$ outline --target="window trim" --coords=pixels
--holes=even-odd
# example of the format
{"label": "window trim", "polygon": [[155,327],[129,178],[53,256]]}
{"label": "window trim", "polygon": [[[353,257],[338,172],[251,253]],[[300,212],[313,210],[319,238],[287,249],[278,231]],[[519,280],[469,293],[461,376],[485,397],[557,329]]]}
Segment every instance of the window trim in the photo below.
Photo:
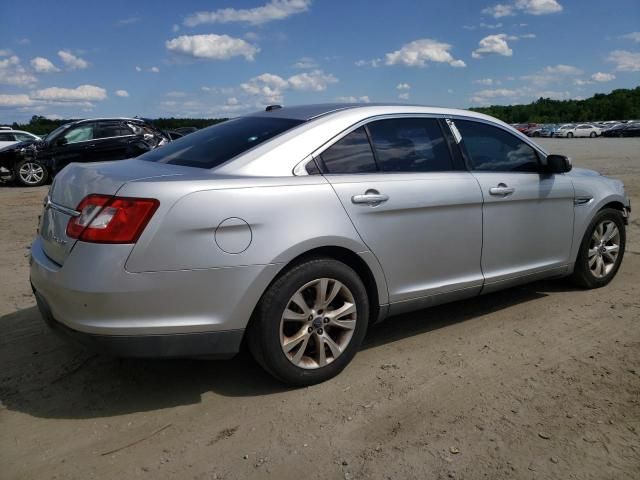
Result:
{"label": "window trim", "polygon": [[[386,114],[376,115],[362,119],[348,127],[332,137],[313,151],[296,165],[293,169],[292,173],[296,176],[304,176],[309,174],[306,170],[306,164],[314,158],[321,171],[320,175],[364,175],[383,174],[387,175],[391,174],[444,173],[463,171],[465,170],[456,161],[455,155],[451,155],[452,166],[452,170],[437,172],[385,172],[380,169],[368,129],[366,125],[375,121],[383,120],[409,118],[423,118],[439,120],[450,117],[444,114],[424,113],[397,113],[393,114]],[[324,167],[321,160],[322,153],[346,136],[352,132],[364,126],[373,153],[377,168],[377,172],[347,173],[330,173],[323,171]],[[444,140],[448,142],[446,133],[442,132]]]}

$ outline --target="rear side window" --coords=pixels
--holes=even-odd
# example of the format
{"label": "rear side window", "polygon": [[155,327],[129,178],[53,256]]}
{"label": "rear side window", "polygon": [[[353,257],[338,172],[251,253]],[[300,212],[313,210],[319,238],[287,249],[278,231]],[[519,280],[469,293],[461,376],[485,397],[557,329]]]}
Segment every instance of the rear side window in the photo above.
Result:
{"label": "rear side window", "polygon": [[377,121],[367,124],[380,170],[387,172],[425,172],[448,171],[453,170],[453,165],[449,149],[437,120],[429,118],[403,118]]}
{"label": "rear side window", "polygon": [[335,143],[321,154],[321,158],[327,173],[333,174],[352,173],[361,173],[376,172],[377,168],[369,140],[364,127],[360,127],[347,135]]}
{"label": "rear side window", "polygon": [[15,141],[15,139],[14,134],[10,133],[0,133],[0,141]]}
{"label": "rear side window", "polygon": [[455,124],[462,136],[464,147],[468,155],[472,170],[477,171],[500,172],[539,172],[538,157],[534,149],[521,139],[499,128],[479,122],[462,120],[456,120]]}
{"label": "rear side window", "polygon": [[137,157],[141,160],[209,169],[217,166],[276,136],[301,124],[303,120],[261,117],[241,117],[220,123],[185,136],[162,147]]}
{"label": "rear side window", "polygon": [[36,139],[34,137],[24,133],[19,133],[17,132],[13,135],[15,135],[16,140],[21,141],[28,141]]}
{"label": "rear side window", "polygon": [[133,135],[133,131],[126,126],[122,123],[118,122],[102,122],[98,124],[98,128],[96,134],[94,138],[106,138],[124,136]]}

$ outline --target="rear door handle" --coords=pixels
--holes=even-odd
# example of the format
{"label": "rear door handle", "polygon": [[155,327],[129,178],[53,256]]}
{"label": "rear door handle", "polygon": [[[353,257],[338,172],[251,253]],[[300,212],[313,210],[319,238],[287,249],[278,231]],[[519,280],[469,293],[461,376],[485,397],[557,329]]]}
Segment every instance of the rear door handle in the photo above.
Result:
{"label": "rear door handle", "polygon": [[510,187],[503,183],[499,183],[497,187],[493,187],[489,189],[489,193],[492,195],[497,196],[507,196],[513,194],[516,188]]}
{"label": "rear door handle", "polygon": [[389,200],[389,196],[385,194],[381,194],[375,190],[366,190],[365,194],[357,195],[352,196],[351,201],[355,204],[378,205]]}

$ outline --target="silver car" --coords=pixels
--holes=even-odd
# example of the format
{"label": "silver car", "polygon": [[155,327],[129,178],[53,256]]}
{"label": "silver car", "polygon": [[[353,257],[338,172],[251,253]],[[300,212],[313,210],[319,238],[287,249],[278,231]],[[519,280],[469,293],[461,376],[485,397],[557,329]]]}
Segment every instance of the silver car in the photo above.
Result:
{"label": "silver car", "polygon": [[587,170],[572,169],[568,158],[549,154],[525,136],[494,118],[468,111],[415,106],[341,105],[277,106],[204,129],[135,159],[110,163],[70,164],[57,175],[47,196],[39,230],[31,250],[31,283],[41,311],[48,324],[98,349],[119,356],[234,356],[245,340],[258,362],[278,379],[293,385],[310,385],[334,377],[353,359],[370,323],[405,312],[486,293],[543,278],[567,276],[586,289],[607,285],[615,275],[623,258],[630,203],[621,182]]}

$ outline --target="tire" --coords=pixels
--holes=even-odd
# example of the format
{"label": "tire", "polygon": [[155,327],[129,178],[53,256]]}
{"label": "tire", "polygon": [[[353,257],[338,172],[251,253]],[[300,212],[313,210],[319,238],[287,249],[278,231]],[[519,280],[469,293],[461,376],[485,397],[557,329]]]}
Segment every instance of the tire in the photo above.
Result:
{"label": "tire", "polygon": [[590,134],[590,138],[594,138],[598,135],[594,132],[591,132]]}
{"label": "tire", "polygon": [[569,138],[573,138],[574,136],[575,135],[571,132],[567,133],[566,137]]}
{"label": "tire", "polygon": [[[265,370],[284,383],[298,387],[316,384],[327,380],[339,374],[353,358],[357,352],[365,335],[369,321],[369,303],[366,288],[357,273],[344,263],[324,257],[310,259],[292,267],[279,276],[266,291],[257,307],[247,332],[248,346],[255,359]],[[355,312],[339,315],[330,320],[324,316],[344,308],[351,309],[347,304],[355,305]],[[328,304],[318,300],[317,291],[325,291],[324,299],[330,298],[335,288],[340,290]],[[306,309],[301,308],[300,304],[293,301],[294,297],[306,304]],[[325,359],[323,363],[318,342],[322,342],[322,349]],[[285,320],[285,309],[289,318]]]}
{"label": "tire", "polygon": [[39,162],[28,159],[24,159],[16,163],[14,170],[14,176],[15,180],[19,185],[27,187],[35,187],[43,185],[47,182],[49,175],[47,168]]}
{"label": "tire", "polygon": [[[624,256],[626,241],[626,235],[625,226],[621,212],[614,209],[604,209],[598,212],[587,228],[579,250],[572,279],[575,284],[583,288],[590,289],[599,288],[605,286],[615,277]],[[601,233],[606,236],[610,224],[615,225],[618,234],[600,246],[595,236],[598,228],[602,226]],[[614,244],[618,246],[617,254],[612,261],[611,253],[605,253],[604,249],[611,252]],[[605,266],[601,269],[597,266],[601,263]],[[594,250],[600,252],[594,254]],[[595,263],[590,266],[591,261]]]}

